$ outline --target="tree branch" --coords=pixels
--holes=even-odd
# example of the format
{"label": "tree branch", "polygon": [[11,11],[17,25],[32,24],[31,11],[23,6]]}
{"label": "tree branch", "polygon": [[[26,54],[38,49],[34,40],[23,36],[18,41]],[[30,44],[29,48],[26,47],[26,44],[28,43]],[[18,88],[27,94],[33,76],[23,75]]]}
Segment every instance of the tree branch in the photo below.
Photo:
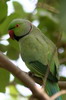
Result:
{"label": "tree branch", "polygon": [[39,100],[48,100],[49,98],[49,97],[42,89],[38,88],[33,80],[25,73],[19,68],[14,65],[5,55],[0,52],[0,64],[1,66],[0,67],[5,69],[9,71],[10,72],[15,76],[23,83],[24,83],[24,85],[28,87]]}
{"label": "tree branch", "polygon": [[[30,77],[37,83],[42,86],[43,82],[43,80],[39,77],[35,76],[32,72],[27,72],[29,73],[25,72],[24,73],[29,75],[29,77]],[[58,83],[59,86],[61,90],[66,89],[66,81],[65,80],[63,81],[60,80]],[[17,84],[13,79],[13,81],[8,83],[7,86],[10,85],[16,85]]]}
{"label": "tree branch", "polygon": [[[37,83],[41,85],[43,84],[43,80],[39,77],[36,76],[30,72],[29,73],[25,73],[27,74]],[[59,79],[58,84],[61,90],[62,89],[66,89],[66,81],[62,81],[60,80]]]}
{"label": "tree branch", "polygon": [[63,91],[60,91],[53,95],[50,99],[50,100],[54,100],[58,97],[64,94],[66,94],[66,90],[61,90]]}

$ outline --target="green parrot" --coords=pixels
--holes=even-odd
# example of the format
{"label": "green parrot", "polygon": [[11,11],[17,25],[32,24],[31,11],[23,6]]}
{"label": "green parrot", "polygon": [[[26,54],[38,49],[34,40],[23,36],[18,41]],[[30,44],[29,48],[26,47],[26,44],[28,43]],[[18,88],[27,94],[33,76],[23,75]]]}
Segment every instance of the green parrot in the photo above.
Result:
{"label": "green parrot", "polygon": [[[58,80],[58,71],[59,63],[57,53],[56,47],[54,43],[49,39],[36,27],[29,21],[24,19],[14,19],[10,24],[8,29],[9,31],[10,38],[19,42],[21,56],[26,65],[30,70],[32,72],[39,77],[41,77],[43,80],[46,73],[47,68],[48,68],[50,62],[50,64],[49,72],[46,84],[45,89],[49,96],[51,96],[57,92],[59,91]],[[62,100],[61,97],[59,97],[55,100]],[[55,49],[55,53],[54,51]],[[53,59],[52,57],[53,55]]]}

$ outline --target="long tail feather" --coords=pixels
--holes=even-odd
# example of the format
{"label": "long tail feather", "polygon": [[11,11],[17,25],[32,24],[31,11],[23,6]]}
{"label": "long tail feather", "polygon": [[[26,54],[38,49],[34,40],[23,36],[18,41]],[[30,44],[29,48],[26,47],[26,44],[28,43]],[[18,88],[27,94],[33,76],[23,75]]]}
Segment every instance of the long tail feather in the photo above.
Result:
{"label": "long tail feather", "polygon": [[[49,81],[46,82],[46,87],[45,88],[48,95],[51,96],[56,93],[59,92],[59,87],[57,83],[53,83],[52,81],[52,83]],[[61,96],[60,96],[55,100],[62,100]]]}

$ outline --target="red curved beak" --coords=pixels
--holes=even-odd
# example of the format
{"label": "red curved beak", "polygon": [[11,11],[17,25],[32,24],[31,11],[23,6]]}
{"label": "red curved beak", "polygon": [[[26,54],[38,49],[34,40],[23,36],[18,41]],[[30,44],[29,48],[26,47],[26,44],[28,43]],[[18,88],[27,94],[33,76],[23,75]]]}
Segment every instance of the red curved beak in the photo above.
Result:
{"label": "red curved beak", "polygon": [[11,39],[14,39],[14,31],[13,30],[9,30],[8,32]]}

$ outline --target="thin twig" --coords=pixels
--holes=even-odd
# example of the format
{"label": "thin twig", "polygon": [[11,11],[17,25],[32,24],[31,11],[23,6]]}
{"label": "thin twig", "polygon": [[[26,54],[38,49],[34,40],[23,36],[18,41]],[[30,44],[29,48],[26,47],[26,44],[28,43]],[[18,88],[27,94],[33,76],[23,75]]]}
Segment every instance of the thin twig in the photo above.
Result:
{"label": "thin twig", "polygon": [[66,94],[66,90],[62,90],[58,92],[51,97],[50,100],[54,100],[58,97],[64,94]]}
{"label": "thin twig", "polygon": [[56,14],[59,14],[59,11],[55,8],[51,6],[46,3],[38,3],[37,6],[38,7],[46,9],[49,11],[50,11]]}
{"label": "thin twig", "polygon": [[43,80],[42,88],[45,89],[46,82],[49,74],[49,70],[50,70],[48,65],[45,76]]}

